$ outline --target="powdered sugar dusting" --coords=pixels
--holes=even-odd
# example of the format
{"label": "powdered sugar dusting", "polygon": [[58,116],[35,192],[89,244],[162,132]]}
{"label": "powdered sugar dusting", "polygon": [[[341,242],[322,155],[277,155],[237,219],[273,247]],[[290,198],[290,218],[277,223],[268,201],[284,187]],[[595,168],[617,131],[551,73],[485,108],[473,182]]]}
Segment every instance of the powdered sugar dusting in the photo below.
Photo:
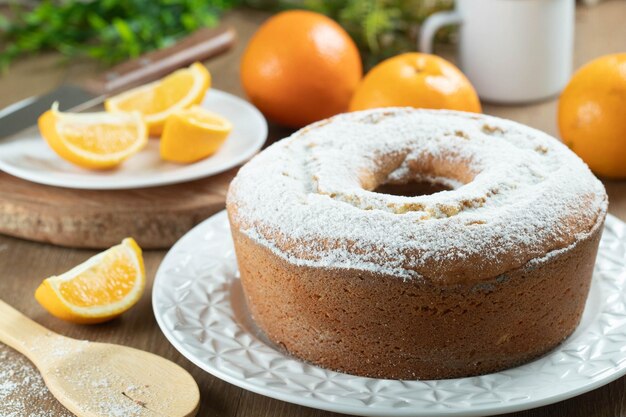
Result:
{"label": "powdered sugar dusting", "polygon": [[67,412],[59,403],[55,405],[53,397],[46,387],[42,378],[34,366],[23,356],[0,345],[0,417],[73,417],[71,413]]}
{"label": "powdered sugar dusting", "polygon": [[[34,352],[40,347],[50,353],[55,362],[52,366],[52,372],[56,378],[64,381],[69,390],[76,388],[76,393],[69,395],[81,397],[81,409],[95,414],[110,417],[133,417],[152,416],[156,414],[145,407],[146,403],[136,398],[144,398],[151,395],[149,387],[130,383],[136,379],[132,375],[128,375],[112,368],[109,355],[112,354],[104,347],[92,344],[88,341],[77,341],[63,337],[52,335],[40,341],[36,341],[29,349]],[[84,387],[88,387],[89,396],[83,396]],[[173,398],[169,399],[162,398],[161,400],[173,401]]]}
{"label": "powdered sugar dusting", "polygon": [[[51,333],[32,340],[28,342],[28,351],[39,352],[43,355],[48,378],[65,393],[66,398],[79,404],[82,411],[101,416],[112,417],[143,417],[161,415],[170,411],[169,406],[176,403],[176,392],[164,392],[157,382],[144,385],[143,379],[118,369],[115,365],[120,359],[104,345],[70,339]],[[9,350],[2,350],[0,344],[0,417],[70,417],[74,415],[64,409],[61,404],[55,403],[42,378],[36,368],[22,356]]]}
{"label": "powdered sugar dusting", "polygon": [[[350,268],[393,274],[403,278],[420,276],[431,280],[447,280],[460,274],[477,275],[485,279],[572,244],[588,235],[603,219],[608,204],[604,188],[579,158],[557,140],[541,132],[507,120],[467,113],[405,109],[386,109],[346,114],[312,125],[271,146],[243,167],[231,185],[227,202],[231,214],[242,232],[294,264],[339,268]],[[454,189],[430,195],[411,197],[381,194],[371,191],[382,183],[410,181],[426,177],[448,182]],[[458,261],[466,261],[462,271],[457,271]]]}

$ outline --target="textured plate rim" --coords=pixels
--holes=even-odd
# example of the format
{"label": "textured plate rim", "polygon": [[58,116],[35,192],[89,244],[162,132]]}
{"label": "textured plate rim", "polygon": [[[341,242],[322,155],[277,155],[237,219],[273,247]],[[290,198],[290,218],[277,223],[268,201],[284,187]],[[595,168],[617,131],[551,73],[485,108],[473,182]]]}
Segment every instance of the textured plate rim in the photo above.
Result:
{"label": "textured plate rim", "polygon": [[[270,388],[260,386],[244,378],[237,378],[203,361],[185,346],[174,334],[174,330],[169,328],[159,310],[159,302],[157,295],[157,290],[167,278],[165,271],[168,262],[183,245],[186,241],[194,238],[213,223],[226,218],[226,211],[221,211],[210,217],[192,229],[186,234],[171,248],[163,259],[156,273],[152,291],[152,303],[154,315],[161,330],[170,343],[185,357],[197,366],[212,375],[236,386],[261,395],[287,402],[312,408],[339,413],[368,416],[418,417],[451,416],[468,417],[492,415],[522,411],[547,405],[572,398],[603,386],[625,375],[626,371],[626,365],[611,372],[603,372],[601,377],[590,379],[575,387],[533,399],[525,399],[506,404],[496,403],[488,403],[483,406],[470,405],[465,408],[435,409],[401,408],[371,408],[338,404],[320,399],[308,398],[278,391],[274,391]],[[605,226],[626,228],[626,224],[608,213]],[[559,347],[531,364],[537,362],[561,351]],[[386,381],[380,379],[352,376],[356,379],[365,379],[375,381]],[[623,281],[626,269],[622,269],[618,275]],[[291,360],[298,361],[296,358],[280,353]],[[464,381],[472,378],[460,378],[452,381]],[[600,319],[598,314],[594,319],[594,323]],[[601,300],[601,306],[605,306],[605,300]],[[626,303],[622,301],[622,305],[626,310]],[[258,339],[254,335],[247,333],[252,337]],[[490,374],[497,375],[501,373]]]}
{"label": "textured plate rim", "polygon": [[[48,176],[44,173],[40,173],[18,168],[6,162],[0,158],[0,170],[15,177],[35,183],[63,188],[93,190],[119,190],[141,188],[148,188],[188,182],[220,174],[243,163],[255,155],[261,148],[267,139],[268,133],[268,125],[266,120],[259,110],[249,102],[233,94],[220,90],[211,88],[210,93],[221,99],[231,100],[244,108],[252,114],[261,129],[250,146],[246,151],[219,166],[211,168],[210,172],[184,173],[176,175],[174,170],[170,177],[166,178],[152,179],[148,178],[136,179],[131,178],[122,182],[111,183],[106,180],[101,183],[96,181],[81,183],[71,183],[53,176]],[[85,175],[90,174],[86,170]]]}

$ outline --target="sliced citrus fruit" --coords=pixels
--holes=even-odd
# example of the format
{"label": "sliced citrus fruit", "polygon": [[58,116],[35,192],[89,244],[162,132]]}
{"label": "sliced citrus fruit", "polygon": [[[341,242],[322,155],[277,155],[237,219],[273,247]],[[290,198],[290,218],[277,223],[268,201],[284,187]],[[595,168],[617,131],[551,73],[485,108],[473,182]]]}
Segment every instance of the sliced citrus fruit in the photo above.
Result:
{"label": "sliced citrus fruit", "polygon": [[133,306],[139,299],[143,292],[145,285],[145,272],[141,249],[132,238],[126,238],[119,244],[91,258],[63,274],[45,279],[35,292],[35,298],[48,312],[57,317],[74,323],[85,324],[99,323],[115,318]]}
{"label": "sliced citrus fruit", "polygon": [[38,123],[40,132],[52,149],[60,156],[68,161],[85,168],[96,169],[108,169],[116,166],[143,148],[147,142],[147,131],[146,126],[139,113],[110,113],[106,112],[88,113],[59,113],[56,102],[51,109],[40,116]]}
{"label": "sliced citrus fruit", "polygon": [[158,81],[141,86],[112,97],[105,101],[105,107],[107,111],[137,111],[141,112],[147,124],[151,135],[161,135],[166,118],[174,112],[189,107],[202,101],[211,84],[211,76],[208,70],[201,63],[194,63],[190,67],[178,70]]}
{"label": "sliced citrus fruit", "polygon": [[188,163],[197,161],[215,153],[227,138],[232,129],[232,124],[226,119],[199,106],[193,107],[173,113],[166,121],[160,144],[160,156],[165,160],[180,163]]}

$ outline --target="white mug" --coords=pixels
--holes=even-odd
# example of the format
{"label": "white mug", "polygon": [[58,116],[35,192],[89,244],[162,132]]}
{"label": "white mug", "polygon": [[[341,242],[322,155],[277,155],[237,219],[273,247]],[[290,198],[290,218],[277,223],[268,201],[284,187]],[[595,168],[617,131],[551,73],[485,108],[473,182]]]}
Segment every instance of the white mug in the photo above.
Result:
{"label": "white mug", "polygon": [[432,52],[433,39],[438,29],[445,25],[460,24],[459,35],[460,68],[472,82],[482,100],[501,103],[517,103],[530,102],[554,96],[562,90],[571,76],[573,61],[573,49],[575,0],[456,0],[455,11],[435,13],[422,24],[419,49],[427,54]]}

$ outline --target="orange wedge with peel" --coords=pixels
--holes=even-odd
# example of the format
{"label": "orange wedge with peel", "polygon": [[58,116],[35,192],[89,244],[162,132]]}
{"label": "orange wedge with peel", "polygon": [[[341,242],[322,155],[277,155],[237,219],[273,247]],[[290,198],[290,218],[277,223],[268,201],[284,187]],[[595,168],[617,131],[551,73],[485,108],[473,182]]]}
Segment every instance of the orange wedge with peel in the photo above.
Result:
{"label": "orange wedge with peel", "polygon": [[129,113],[110,113],[106,112],[88,113],[65,113],[58,111],[58,106],[56,102],[51,109],[39,117],[38,124],[40,132],[51,148],[62,158],[79,166],[90,169],[110,169],[120,164],[125,160],[142,149],[147,143],[147,129],[139,112]]}
{"label": "orange wedge with peel", "polygon": [[160,144],[160,150],[161,158],[168,161],[179,163],[191,163],[210,156],[218,150],[227,138],[232,129],[232,124],[226,119],[199,106],[193,107],[173,113],[166,121]]}
{"label": "orange wedge with peel", "polygon": [[145,283],[145,269],[141,250],[133,238],[126,238],[119,244],[91,258],[63,274],[45,279],[35,292],[35,298],[45,309],[53,315],[64,320],[80,324],[90,324],[103,322],[113,319],[129,309],[138,301],[144,291]]}
{"label": "orange wedge with peel", "polygon": [[105,107],[107,111],[114,112],[125,111],[123,112],[139,111],[143,116],[148,126],[150,135],[157,136],[161,134],[166,120],[172,113],[189,107],[202,101],[211,84],[211,75],[204,65],[195,62],[190,67],[178,70],[160,80],[130,90],[105,100]]}

